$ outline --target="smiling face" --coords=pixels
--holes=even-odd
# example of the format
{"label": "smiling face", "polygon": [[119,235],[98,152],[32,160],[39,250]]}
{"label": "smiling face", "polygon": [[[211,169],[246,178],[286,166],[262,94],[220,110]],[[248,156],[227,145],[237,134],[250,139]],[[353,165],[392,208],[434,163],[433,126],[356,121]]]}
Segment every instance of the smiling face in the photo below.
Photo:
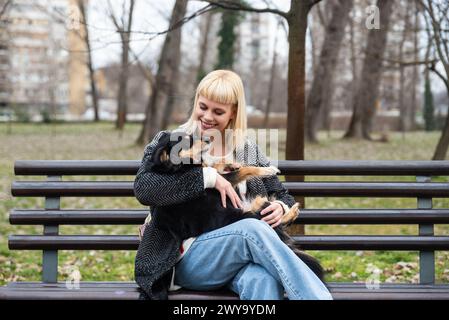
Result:
{"label": "smiling face", "polygon": [[198,102],[195,108],[194,113],[194,120],[199,121],[199,128],[202,135],[209,130],[219,130],[224,137],[224,132],[227,127],[229,123],[235,116],[235,108],[233,104],[224,104],[213,101],[206,98],[200,95],[198,98]]}

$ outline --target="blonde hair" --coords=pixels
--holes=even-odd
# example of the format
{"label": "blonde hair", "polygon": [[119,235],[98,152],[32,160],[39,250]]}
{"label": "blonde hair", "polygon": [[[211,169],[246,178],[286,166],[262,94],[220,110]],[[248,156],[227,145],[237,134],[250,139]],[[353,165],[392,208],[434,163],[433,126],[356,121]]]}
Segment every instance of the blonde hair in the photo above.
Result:
{"label": "blonde hair", "polygon": [[236,116],[231,120],[226,129],[232,129],[233,137],[233,146],[236,148],[241,148],[243,149],[246,138],[247,125],[246,104],[243,83],[239,75],[229,70],[215,70],[206,75],[200,82],[197,87],[192,112],[188,121],[179,127],[189,134],[193,134],[197,128],[197,124],[194,118],[194,111],[198,104],[198,98],[201,96],[213,101],[224,104],[232,104],[234,109],[236,107]]}

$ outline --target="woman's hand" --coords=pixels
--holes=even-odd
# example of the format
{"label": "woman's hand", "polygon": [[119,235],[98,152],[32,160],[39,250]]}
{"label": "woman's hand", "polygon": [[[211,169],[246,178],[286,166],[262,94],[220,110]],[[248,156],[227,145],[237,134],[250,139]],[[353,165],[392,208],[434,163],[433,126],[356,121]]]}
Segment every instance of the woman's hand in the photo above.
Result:
{"label": "woman's hand", "polygon": [[263,215],[270,213],[270,214],[262,218],[262,220],[266,222],[273,228],[277,227],[281,223],[284,212],[284,210],[282,206],[277,202],[270,202],[271,204],[260,212],[262,216]]}
{"label": "woman's hand", "polygon": [[243,208],[241,201],[239,197],[229,181],[227,180],[219,174],[217,173],[216,183],[215,184],[215,188],[219,191],[221,195],[222,204],[226,209],[226,197],[227,195],[230,199],[235,208]]}

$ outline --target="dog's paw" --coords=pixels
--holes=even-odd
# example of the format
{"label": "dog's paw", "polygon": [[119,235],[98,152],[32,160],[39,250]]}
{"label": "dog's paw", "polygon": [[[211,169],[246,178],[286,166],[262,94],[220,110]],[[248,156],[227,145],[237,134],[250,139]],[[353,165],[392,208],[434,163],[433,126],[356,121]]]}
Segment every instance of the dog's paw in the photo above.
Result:
{"label": "dog's paw", "polygon": [[286,212],[282,218],[282,224],[287,225],[288,225],[294,222],[299,215],[299,203],[295,203],[290,209],[287,213]]}
{"label": "dog's paw", "polygon": [[279,173],[280,173],[280,171],[277,167],[273,166],[269,166],[271,167],[262,167],[261,170],[262,175],[271,176],[271,175],[275,175]]}

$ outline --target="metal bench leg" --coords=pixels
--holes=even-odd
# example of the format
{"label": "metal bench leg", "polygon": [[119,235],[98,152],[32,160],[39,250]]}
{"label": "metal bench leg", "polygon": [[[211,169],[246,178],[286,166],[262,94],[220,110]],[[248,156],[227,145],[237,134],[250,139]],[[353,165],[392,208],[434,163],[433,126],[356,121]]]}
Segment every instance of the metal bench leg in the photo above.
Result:
{"label": "metal bench leg", "polygon": [[[435,284],[435,251],[420,251],[420,259],[419,257],[420,265],[420,284]],[[434,224],[419,224],[419,236],[434,236]],[[432,209],[432,198],[424,198],[418,197],[418,209]],[[417,182],[431,182],[431,177],[426,177],[422,176],[417,178]]]}
{"label": "metal bench leg", "polygon": [[[45,283],[57,283],[58,279],[58,250],[43,250],[43,266],[42,281]],[[45,209],[49,209],[60,210],[60,197],[46,197],[45,202]],[[59,231],[59,225],[44,225],[44,235],[58,235]],[[48,180],[53,181],[60,181],[62,176],[48,176]]]}

